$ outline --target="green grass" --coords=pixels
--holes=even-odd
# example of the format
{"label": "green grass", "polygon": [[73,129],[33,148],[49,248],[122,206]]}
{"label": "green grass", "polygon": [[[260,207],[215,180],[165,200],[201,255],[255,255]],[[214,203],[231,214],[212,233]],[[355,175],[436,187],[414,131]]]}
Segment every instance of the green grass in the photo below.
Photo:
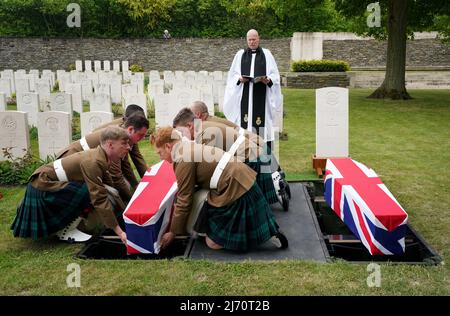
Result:
{"label": "green grass", "polygon": [[[383,264],[381,268],[381,288],[369,288],[365,282],[369,275],[364,264],[353,264],[342,261],[323,263],[295,260],[268,262],[223,263],[191,260],[133,261],[84,261],[72,257],[82,246],[45,241],[35,242],[12,237],[9,227],[15,214],[15,208],[23,194],[24,188],[0,188],[4,196],[0,203],[0,294],[19,295],[195,295],[331,295],[338,294],[391,295],[450,295],[449,255],[450,211],[448,199],[450,195],[450,90],[432,91],[409,91],[415,99],[408,101],[382,101],[365,99],[370,90],[350,90],[350,155],[374,169],[408,213],[410,222],[443,257],[445,263],[441,266],[433,267]],[[280,161],[290,180],[315,178],[311,164],[311,156],[315,150],[315,123],[314,90],[285,89],[285,127],[289,140],[280,142]],[[67,265],[73,261],[81,265],[81,288],[74,289],[66,287]],[[149,164],[156,163],[158,159],[147,141],[140,146]]]}

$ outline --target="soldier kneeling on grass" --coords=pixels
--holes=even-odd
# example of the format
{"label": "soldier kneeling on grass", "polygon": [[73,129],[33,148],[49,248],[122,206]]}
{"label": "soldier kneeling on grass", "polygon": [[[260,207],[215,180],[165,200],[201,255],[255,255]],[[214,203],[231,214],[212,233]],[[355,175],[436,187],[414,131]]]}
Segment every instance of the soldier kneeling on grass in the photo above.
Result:
{"label": "soldier kneeling on grass", "polygon": [[92,209],[99,214],[105,226],[112,229],[121,239],[125,244],[126,235],[117,222],[116,215],[122,213],[125,206],[118,193],[112,186],[111,176],[108,170],[110,164],[118,161],[126,156],[130,148],[128,133],[122,128],[114,126],[106,128],[102,131],[100,145],[96,148],[74,154],[40,167],[32,175],[29,180],[24,197],[17,209],[17,213],[11,228],[15,237],[30,237],[34,239],[45,238],[55,233],[62,240],[82,242],[88,240],[91,236],[80,231],[76,228],[81,220],[80,215],[88,209]]}
{"label": "soldier kneeling on grass", "polygon": [[176,177],[178,188],[170,231],[163,235],[161,244],[163,248],[168,246],[174,239],[176,235],[186,235],[186,224],[192,206],[193,196],[196,186],[209,190],[208,196],[199,219],[206,218],[206,225],[195,231],[206,234],[206,244],[213,249],[227,249],[237,251],[247,251],[266,241],[270,240],[279,248],[285,248],[289,245],[286,237],[280,232],[271,209],[256,182],[256,172],[243,163],[234,160],[233,156],[218,148],[195,143],[188,140],[183,140],[180,132],[171,127],[166,127],[159,130],[152,138],[152,142],[161,159],[173,163],[173,167]]}

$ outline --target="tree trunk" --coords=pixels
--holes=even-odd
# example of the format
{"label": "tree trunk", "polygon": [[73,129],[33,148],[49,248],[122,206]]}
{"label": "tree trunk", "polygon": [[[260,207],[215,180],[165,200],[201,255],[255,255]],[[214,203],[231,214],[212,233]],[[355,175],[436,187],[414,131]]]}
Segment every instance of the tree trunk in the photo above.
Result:
{"label": "tree trunk", "polygon": [[371,98],[380,98],[403,99],[411,99],[410,95],[406,92],[405,81],[406,45],[407,6],[407,0],[389,0],[388,15],[388,38],[387,57],[385,78],[381,86],[368,97]]}

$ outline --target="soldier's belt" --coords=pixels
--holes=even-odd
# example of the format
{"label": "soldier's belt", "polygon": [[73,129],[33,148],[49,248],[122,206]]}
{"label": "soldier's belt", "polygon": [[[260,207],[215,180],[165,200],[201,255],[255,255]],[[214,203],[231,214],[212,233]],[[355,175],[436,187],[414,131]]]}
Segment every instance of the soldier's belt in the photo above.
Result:
{"label": "soldier's belt", "polygon": [[53,161],[53,166],[56,174],[59,181],[62,181],[67,182],[68,180],[68,178],[64,169],[61,162],[61,159],[60,159]]}
{"label": "soldier's belt", "polygon": [[82,137],[80,140],[80,144],[84,151],[90,150],[90,148],[87,142],[85,137]]}

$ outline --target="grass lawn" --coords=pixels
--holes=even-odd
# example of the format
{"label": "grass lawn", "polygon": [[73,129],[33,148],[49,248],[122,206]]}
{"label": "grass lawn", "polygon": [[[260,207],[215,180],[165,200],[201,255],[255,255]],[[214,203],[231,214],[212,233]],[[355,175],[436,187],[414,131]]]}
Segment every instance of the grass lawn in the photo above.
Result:
{"label": "grass lawn", "polygon": [[[450,295],[450,289],[450,205],[450,90],[409,90],[414,100],[406,101],[380,101],[365,99],[370,90],[350,90],[350,153],[353,158],[373,168],[409,214],[409,221],[443,257],[445,262],[442,266],[434,267],[385,264],[381,266],[381,288],[368,288],[366,280],[369,275],[364,264],[351,264],[344,261],[321,263],[294,260],[267,262],[221,263],[206,261],[182,260],[142,261],[86,261],[75,259],[74,255],[82,246],[46,241],[37,242],[13,238],[9,228],[15,214],[15,208],[24,193],[24,187],[0,188],[5,197],[0,202],[0,294],[5,295],[248,295],[333,295],[337,294],[390,295]],[[280,163],[287,172],[289,179],[308,179],[315,178],[311,165],[311,155],[315,150],[315,111],[314,90],[285,89],[285,130],[288,134],[288,140],[280,142]],[[81,266],[81,288],[68,288],[65,281],[68,276],[67,265],[74,262]],[[142,150],[150,165],[158,160],[151,147],[143,143]],[[37,149],[35,141],[32,148]]]}

